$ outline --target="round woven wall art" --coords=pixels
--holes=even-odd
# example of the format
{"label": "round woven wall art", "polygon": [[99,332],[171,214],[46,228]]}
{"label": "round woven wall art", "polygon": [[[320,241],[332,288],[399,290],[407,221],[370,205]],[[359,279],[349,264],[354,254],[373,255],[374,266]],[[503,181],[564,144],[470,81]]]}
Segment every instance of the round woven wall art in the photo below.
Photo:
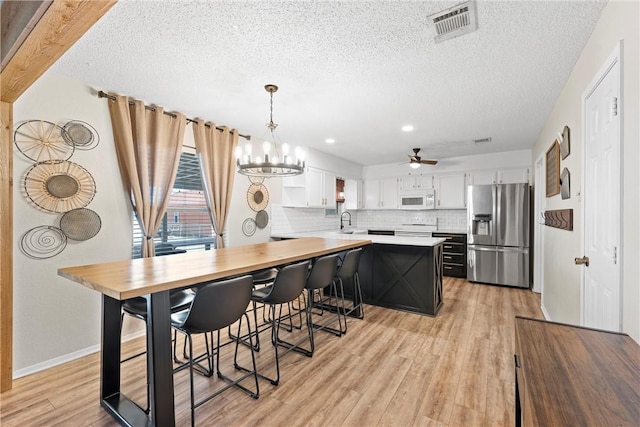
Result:
{"label": "round woven wall art", "polygon": [[36,162],[58,161],[67,160],[74,154],[75,145],[66,143],[64,136],[64,129],[53,123],[41,120],[30,120],[22,123],[17,127],[14,133],[14,143],[19,151],[28,158]]}
{"label": "round woven wall art", "polygon": [[60,213],[87,206],[94,198],[96,191],[95,181],[89,172],[81,166],[75,163],[67,161],[59,161],[55,162],[42,162],[34,165],[26,172],[24,180],[24,189],[28,198],[38,207],[49,212]]}
{"label": "round woven wall art", "polygon": [[264,176],[247,176],[249,180],[252,184],[261,184],[264,182],[265,178]]}
{"label": "round woven wall art", "polygon": [[89,150],[95,148],[99,142],[99,136],[96,130],[92,126],[85,122],[74,120],[66,123],[63,127],[63,138],[67,144],[71,145],[80,150]]}
{"label": "round woven wall art", "polygon": [[262,184],[251,184],[247,192],[247,199],[249,207],[253,210],[257,212],[265,209],[268,203],[269,199],[269,194],[267,188]]}
{"label": "round woven wall art", "polygon": [[256,220],[255,218],[256,225],[259,229],[263,229],[267,226],[269,219],[268,213],[264,210],[261,210],[256,213]]}
{"label": "round woven wall art", "polygon": [[85,208],[79,208],[77,209],[73,209],[63,214],[60,220],[60,230],[64,233],[66,237],[72,240],[81,241],[87,240],[97,235],[101,227],[101,220],[98,214],[92,210]]}
{"label": "round woven wall art", "polygon": [[245,219],[242,225],[242,230],[244,235],[248,237],[253,236],[251,235],[255,234],[256,228],[256,221],[252,218],[249,218]]}
{"label": "round woven wall art", "polygon": [[60,229],[52,226],[39,226],[25,232],[20,241],[21,249],[24,254],[35,259],[46,259],[57,255],[63,251],[67,244],[67,238]]}

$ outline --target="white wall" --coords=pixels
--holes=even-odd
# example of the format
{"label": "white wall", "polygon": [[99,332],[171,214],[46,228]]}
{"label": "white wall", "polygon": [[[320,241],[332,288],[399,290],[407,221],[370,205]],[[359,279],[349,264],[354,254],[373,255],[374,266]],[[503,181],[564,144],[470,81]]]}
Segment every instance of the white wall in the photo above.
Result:
{"label": "white wall", "polygon": [[576,324],[580,324],[580,285],[581,267],[574,265],[573,258],[582,255],[582,206],[578,197],[583,177],[582,163],[583,147],[581,105],[583,93],[621,39],[624,43],[623,54],[622,136],[623,199],[622,220],[624,231],[622,252],[623,330],[640,343],[640,334],[639,225],[640,218],[638,200],[640,152],[638,123],[639,111],[639,31],[639,2],[611,0],[603,11],[601,17],[574,68],[534,146],[532,159],[536,159],[548,149],[558,132],[566,125],[571,128],[571,155],[562,161],[561,167],[568,167],[571,173],[571,198],[563,201],[559,195],[546,199],[546,209],[559,209],[572,208],[574,212],[574,232],[545,227],[544,291],[541,303],[552,320]]}
{"label": "white wall", "polygon": [[[96,196],[87,207],[98,213],[102,220],[102,228],[96,237],[83,242],[69,242],[65,250],[55,257],[44,260],[33,260],[20,251],[20,239],[27,230],[40,225],[57,225],[61,215],[44,212],[30,205],[22,195],[21,186],[23,175],[33,162],[14,149],[14,377],[23,376],[98,350],[100,341],[100,294],[57,275],[58,268],[128,259],[131,255],[131,204],[122,190],[106,100],[98,98],[93,90],[84,83],[48,72],[29,88],[14,105],[14,121],[17,127],[24,120],[45,120],[63,125],[70,120],[79,120],[92,124],[101,138],[96,149],[85,151],[76,150],[70,161],[80,164],[91,173],[96,183]],[[250,183],[247,177],[236,173],[231,209],[225,229],[225,241],[228,246],[270,241],[271,223],[248,238],[242,232],[242,221],[257,214],[247,204],[247,193]],[[310,149],[307,164],[336,172],[341,176],[362,178],[362,167]],[[266,210],[270,217],[273,204],[281,202],[281,178],[271,178],[264,181],[270,197]],[[123,333],[131,336],[142,333],[142,323],[126,318]],[[185,135],[185,145],[193,146],[192,131],[188,125]]]}
{"label": "white wall", "polygon": [[70,242],[62,253],[49,259],[35,260],[24,255],[20,248],[20,240],[23,234],[34,227],[42,225],[58,225],[61,214],[54,214],[39,210],[28,203],[21,190],[24,174],[33,163],[14,148],[14,373],[18,376],[47,367],[49,363],[59,363],[70,357],[97,350],[100,338],[100,294],[57,275],[57,268],[126,259],[130,256],[131,226],[129,204],[123,194],[112,138],[111,126],[106,102],[91,93],[89,87],[81,83],[47,73],[32,85],[14,105],[14,121],[16,126],[25,120],[45,120],[63,125],[70,120],[81,120],[94,126],[101,139],[96,149],[85,151],[77,150],[69,160],[82,166],[92,174],[96,184],[96,196],[87,207],[97,213],[102,219],[101,231],[93,238],[83,242]]}
{"label": "white wall", "polygon": [[530,178],[532,175],[532,169],[531,150],[517,150],[515,151],[467,156],[454,157],[443,159],[439,159],[437,165],[423,165],[418,169],[412,169],[406,164],[387,164],[364,167],[364,179],[373,179],[391,177],[396,177],[420,174],[428,174],[428,175],[453,172],[466,172],[474,170],[492,170],[523,167],[530,169]]}

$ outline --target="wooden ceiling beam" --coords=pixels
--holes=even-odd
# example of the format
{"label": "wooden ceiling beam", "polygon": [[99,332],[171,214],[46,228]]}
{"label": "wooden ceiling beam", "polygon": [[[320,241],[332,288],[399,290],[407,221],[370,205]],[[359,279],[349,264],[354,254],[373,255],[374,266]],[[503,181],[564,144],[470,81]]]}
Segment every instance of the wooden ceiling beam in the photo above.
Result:
{"label": "wooden ceiling beam", "polygon": [[117,0],[96,0],[72,1],[54,0],[45,12],[0,74],[1,88],[0,100],[12,103],[58,59],[94,24],[115,4]]}

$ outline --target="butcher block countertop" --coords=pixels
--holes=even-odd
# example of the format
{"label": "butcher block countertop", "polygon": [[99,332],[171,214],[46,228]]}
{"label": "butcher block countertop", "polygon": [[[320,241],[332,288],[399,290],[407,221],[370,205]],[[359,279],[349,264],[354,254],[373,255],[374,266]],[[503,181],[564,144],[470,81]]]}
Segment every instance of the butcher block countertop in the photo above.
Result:
{"label": "butcher block countertop", "polygon": [[315,237],[255,244],[197,252],[128,260],[99,264],[62,268],[57,271],[59,275],[116,299],[121,300],[172,289],[186,287],[204,282],[246,274],[255,271],[368,245],[372,242],[365,236],[361,236],[357,239],[341,239],[336,236],[330,239]]}

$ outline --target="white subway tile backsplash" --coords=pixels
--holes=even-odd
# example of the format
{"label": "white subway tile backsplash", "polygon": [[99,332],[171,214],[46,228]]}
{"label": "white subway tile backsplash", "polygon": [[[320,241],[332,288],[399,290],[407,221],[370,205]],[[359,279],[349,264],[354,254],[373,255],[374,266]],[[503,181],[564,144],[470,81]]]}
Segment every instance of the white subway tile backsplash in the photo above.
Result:
{"label": "white subway tile backsplash", "polygon": [[272,234],[296,232],[301,232],[327,230],[338,230],[340,221],[338,216],[325,216],[325,210],[321,208],[298,208],[284,207],[281,205],[273,204],[271,211],[271,228]]}
{"label": "white subway tile backsplash", "polygon": [[[352,227],[362,229],[376,229],[393,230],[401,228],[403,224],[420,223],[432,218],[437,218],[439,230],[464,230],[466,226],[466,210],[430,210],[420,211],[398,210],[358,210],[356,211],[349,211],[352,215]],[[300,232],[326,230],[338,230],[340,221],[338,216],[325,217],[325,209],[293,208],[273,204],[271,214],[271,220],[272,233]]]}

